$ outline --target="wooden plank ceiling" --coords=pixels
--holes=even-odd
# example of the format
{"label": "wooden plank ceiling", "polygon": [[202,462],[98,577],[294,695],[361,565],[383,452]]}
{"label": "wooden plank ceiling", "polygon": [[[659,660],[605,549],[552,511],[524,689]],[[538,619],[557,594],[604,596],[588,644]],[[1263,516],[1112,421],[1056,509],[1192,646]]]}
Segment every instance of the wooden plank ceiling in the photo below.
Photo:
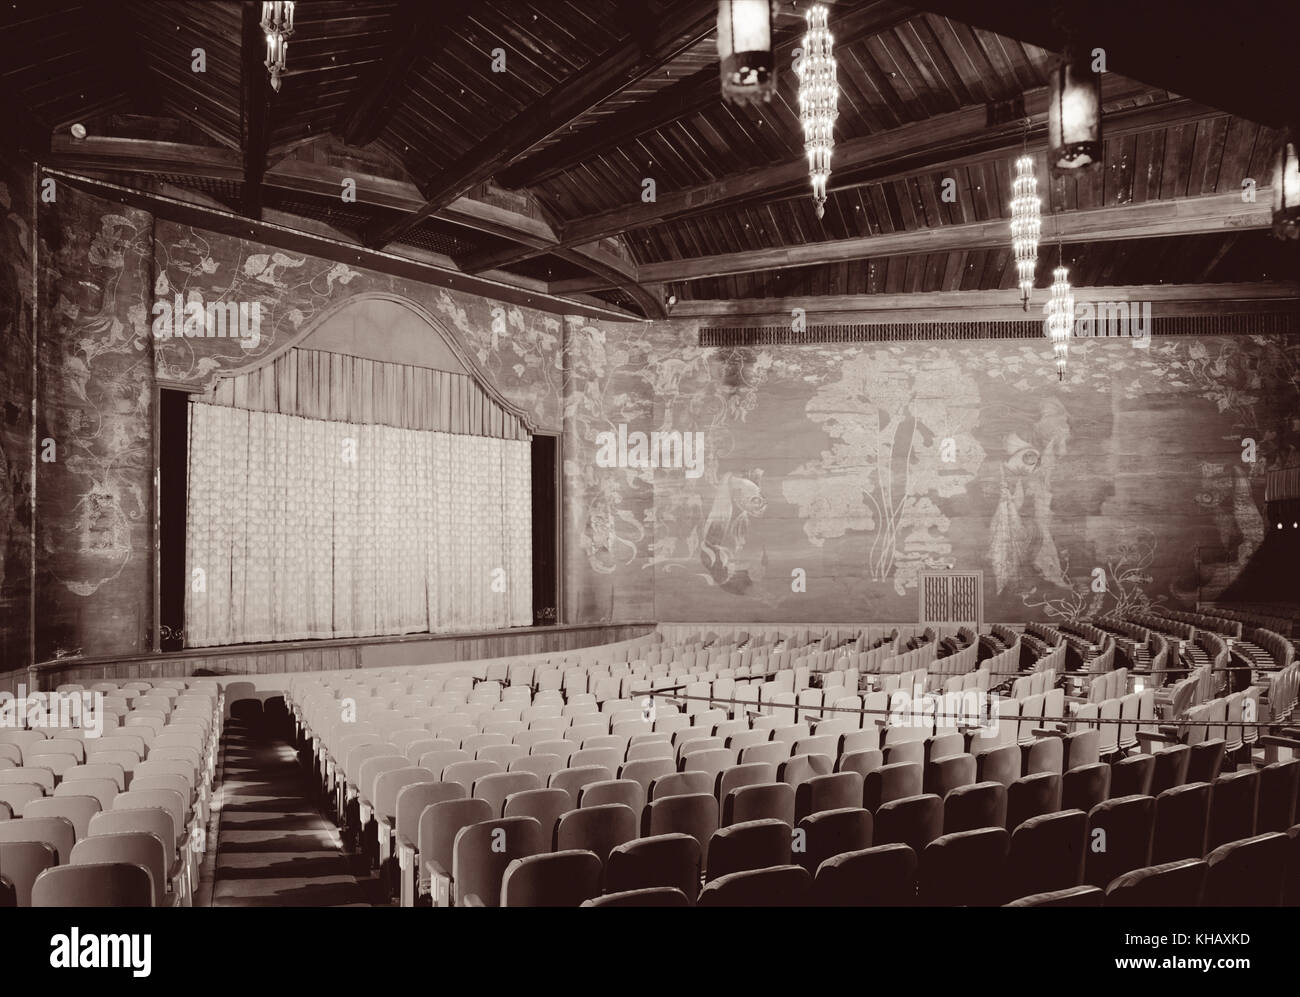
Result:
{"label": "wooden plank ceiling", "polygon": [[[808,193],[791,54],[801,40],[805,0],[782,0],[777,25],[779,85],[770,105],[737,109],[719,98],[713,0],[301,0],[280,93],[267,87],[256,25],[260,3],[142,0],[112,4],[14,0],[0,11],[0,97],[17,140],[53,167],[156,191],[186,191],[255,219],[270,211],[338,239],[561,295],[593,295],[634,315],[663,316],[669,301],[1008,289],[1015,284],[1009,245],[989,245],[989,226],[1008,218],[1012,162],[1025,143],[1034,154],[1045,211],[1038,286],[1048,281],[1059,228],[1076,285],[1240,282],[1296,279],[1296,249],[1267,236],[1267,186],[1282,122],[1275,94],[1247,101],[1250,86],[1267,86],[1271,66],[1216,88],[1188,82],[1177,50],[1196,37],[1171,0],[1147,0],[1144,8],[1167,8],[1167,46],[1141,59],[1131,43],[1115,41],[1125,75],[1105,75],[1105,161],[1086,171],[1052,171],[1046,162],[1044,128],[1048,76],[1058,39],[1034,4],[1010,0],[994,18],[959,0],[899,4],[885,0],[837,0],[832,6],[840,95],[830,198],[819,220]],[[1281,22],[1242,18],[1215,22],[1222,45],[1264,45],[1296,15],[1279,5]],[[1101,4],[1094,22],[1078,4],[1073,29],[1108,45],[1120,22],[1114,5]],[[1134,207],[1105,217],[1105,239],[1069,234],[1077,212]],[[1138,206],[1193,201],[1162,222]],[[1254,206],[1229,197],[1249,178],[1263,192]],[[358,182],[355,204],[337,196],[345,176]],[[85,141],[67,133],[74,121],[88,127]],[[646,179],[655,180],[655,201],[641,199]],[[946,179],[955,183],[955,201],[939,196]],[[495,51],[504,51],[505,72],[492,70]]]}

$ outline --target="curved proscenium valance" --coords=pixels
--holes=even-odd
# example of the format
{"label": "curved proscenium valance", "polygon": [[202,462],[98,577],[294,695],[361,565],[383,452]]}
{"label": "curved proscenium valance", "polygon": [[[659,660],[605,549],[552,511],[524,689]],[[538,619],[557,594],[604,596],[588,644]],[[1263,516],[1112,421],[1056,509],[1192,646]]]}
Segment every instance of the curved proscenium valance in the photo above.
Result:
{"label": "curved proscenium valance", "polygon": [[418,305],[390,295],[364,295],[327,312],[292,342],[243,369],[223,374],[202,398],[218,405],[355,424],[371,424],[507,439],[527,439],[532,431],[525,413],[504,399],[451,334]]}

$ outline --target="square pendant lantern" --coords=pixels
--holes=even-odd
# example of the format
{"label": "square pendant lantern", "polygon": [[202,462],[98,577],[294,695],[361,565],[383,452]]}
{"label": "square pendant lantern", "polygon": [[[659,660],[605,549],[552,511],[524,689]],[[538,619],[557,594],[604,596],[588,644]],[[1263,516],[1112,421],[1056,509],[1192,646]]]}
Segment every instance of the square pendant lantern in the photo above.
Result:
{"label": "square pendant lantern", "polygon": [[734,104],[769,103],[776,86],[777,74],[773,44],[775,12],[775,0],[720,0],[718,7],[717,41],[720,64],[721,86],[723,97]]}
{"label": "square pendant lantern", "polygon": [[1297,153],[1297,144],[1294,130],[1284,138],[1275,160],[1272,181],[1273,205],[1272,230],[1275,237],[1284,240],[1300,240],[1300,158]]}
{"label": "square pendant lantern", "polygon": [[1102,155],[1101,73],[1094,71],[1087,55],[1067,51],[1051,74],[1048,122],[1049,158],[1056,167],[1068,169],[1084,168],[1100,160]]}

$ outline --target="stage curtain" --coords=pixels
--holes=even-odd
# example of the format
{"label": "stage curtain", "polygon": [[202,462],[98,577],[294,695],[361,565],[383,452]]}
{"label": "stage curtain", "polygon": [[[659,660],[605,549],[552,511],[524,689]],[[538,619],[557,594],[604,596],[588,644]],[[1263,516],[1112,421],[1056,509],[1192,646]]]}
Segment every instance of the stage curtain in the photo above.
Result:
{"label": "stage curtain", "polygon": [[522,440],[530,436],[518,417],[506,411],[467,374],[385,362],[322,351],[291,349],[264,367],[230,378],[221,378],[202,400],[214,404],[356,424],[377,424],[466,435]]}
{"label": "stage curtain", "polygon": [[187,646],[497,628],[531,624],[531,441],[344,422],[195,402],[190,405],[190,455],[187,528]]}

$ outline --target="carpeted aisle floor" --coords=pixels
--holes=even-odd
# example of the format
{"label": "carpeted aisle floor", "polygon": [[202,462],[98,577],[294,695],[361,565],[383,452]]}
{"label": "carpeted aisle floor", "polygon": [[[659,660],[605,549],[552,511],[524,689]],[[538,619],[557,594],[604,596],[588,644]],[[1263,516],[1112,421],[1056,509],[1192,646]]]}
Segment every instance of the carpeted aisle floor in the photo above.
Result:
{"label": "carpeted aisle floor", "polygon": [[215,847],[211,848],[198,901],[213,906],[317,906],[369,905],[370,885],[354,876],[334,825],[322,817],[311,797],[307,774],[300,768],[293,747],[283,740],[258,738],[236,718],[227,723],[222,746],[221,784],[214,796]]}

